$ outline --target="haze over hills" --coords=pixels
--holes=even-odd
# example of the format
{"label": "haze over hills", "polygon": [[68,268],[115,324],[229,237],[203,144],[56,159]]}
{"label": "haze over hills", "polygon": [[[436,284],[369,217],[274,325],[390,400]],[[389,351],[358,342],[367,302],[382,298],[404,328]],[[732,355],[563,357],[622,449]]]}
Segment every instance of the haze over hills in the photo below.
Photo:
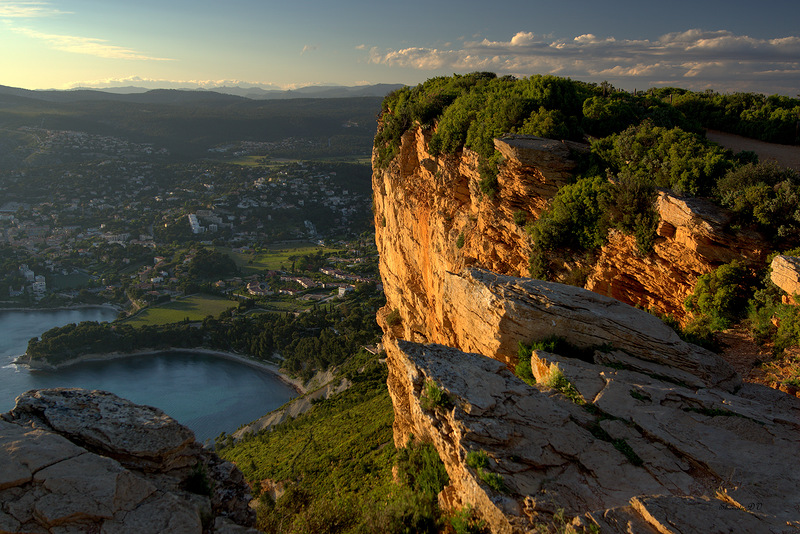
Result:
{"label": "haze over hills", "polygon": [[361,86],[310,86],[288,90],[265,89],[257,87],[223,86],[208,88],[152,89],[136,86],[97,88],[82,87],[66,90],[30,90],[0,85],[0,96],[10,95],[55,102],[71,102],[87,100],[106,100],[140,102],[152,102],[205,101],[209,100],[228,101],[235,101],[234,97],[256,100],[277,99],[310,98],[385,97],[389,92],[404,86],[402,84],[378,84]]}
{"label": "haze over hills", "polygon": [[[0,143],[10,155],[19,143],[26,142],[16,129],[23,127],[50,130],[76,131],[122,138],[138,143],[153,143],[157,149],[165,148],[175,157],[196,157],[221,144],[243,141],[273,142],[290,137],[307,139],[340,152],[363,156],[370,153],[374,131],[375,118],[379,112],[383,96],[396,86],[307,88],[303,90],[276,92],[272,98],[253,99],[245,96],[206,90],[157,89],[125,94],[87,89],[34,91],[0,85]],[[226,88],[246,92],[254,89]],[[384,93],[379,96],[368,96],[373,92]]]}

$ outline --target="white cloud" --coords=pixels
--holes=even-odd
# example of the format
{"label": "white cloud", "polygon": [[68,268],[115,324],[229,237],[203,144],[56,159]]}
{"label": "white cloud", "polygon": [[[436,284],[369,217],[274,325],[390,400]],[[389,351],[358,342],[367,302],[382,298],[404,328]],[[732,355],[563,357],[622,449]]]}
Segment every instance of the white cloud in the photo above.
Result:
{"label": "white cloud", "polygon": [[305,54],[307,52],[317,50],[318,47],[315,45],[305,45],[302,50],[301,53],[301,55]]}
{"label": "white cloud", "polygon": [[[618,40],[613,37],[603,37],[588,33],[569,39],[556,39],[550,36],[537,36],[530,32],[518,32],[508,41],[467,41],[460,47],[431,48],[415,47],[393,50],[380,50],[373,47],[369,52],[369,61],[377,64],[425,70],[451,71],[494,70],[502,74],[526,75],[549,73],[601,82],[603,75],[617,85],[632,87],[669,83],[691,88],[692,84],[706,84],[706,80],[728,82],[739,88],[747,84],[753,91],[795,93],[800,85],[800,35],[769,39],[758,39],[724,30],[709,31],[700,29],[691,29],[686,31],[667,34],[653,40]],[[781,85],[773,85],[777,79]],[[725,90],[724,84],[717,89]]]}
{"label": "white cloud", "polygon": [[51,3],[34,1],[12,1],[0,0],[0,18],[34,18],[45,17],[68,14],[68,12],[61,11],[52,7]]}
{"label": "white cloud", "polygon": [[129,48],[109,44],[106,40],[96,38],[45,33],[27,28],[12,28],[13,31],[31,38],[44,41],[51,47],[57,50],[80,54],[90,55],[98,57],[116,59],[139,60],[169,61],[169,59],[150,56],[145,55]]}
{"label": "white cloud", "polygon": [[74,82],[67,85],[66,89],[80,88],[114,88],[134,86],[149,89],[209,89],[223,87],[260,88],[267,90],[275,90],[286,89],[287,87],[268,82],[258,82],[235,79],[176,80],[143,77],[134,75],[126,77],[115,77]]}
{"label": "white cloud", "polygon": [[532,32],[519,32],[510,40],[510,45],[515,46],[522,46],[530,44],[534,42],[535,36]]}

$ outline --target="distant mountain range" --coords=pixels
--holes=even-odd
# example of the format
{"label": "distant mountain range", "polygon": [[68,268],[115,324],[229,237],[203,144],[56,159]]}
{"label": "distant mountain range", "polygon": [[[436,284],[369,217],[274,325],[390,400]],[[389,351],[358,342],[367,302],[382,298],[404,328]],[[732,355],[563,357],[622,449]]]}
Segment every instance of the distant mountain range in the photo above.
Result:
{"label": "distant mountain range", "polygon": [[233,103],[244,99],[257,100],[316,98],[383,97],[390,92],[404,86],[400,84],[377,84],[362,86],[310,86],[292,90],[267,90],[256,87],[217,87],[209,89],[148,89],[134,86],[98,89],[88,88],[79,88],[67,90],[28,90],[0,85],[0,96],[13,96],[55,102],[73,102],[93,100],[117,101],[145,103],[184,104],[182,103],[215,101],[221,103],[227,101]]}

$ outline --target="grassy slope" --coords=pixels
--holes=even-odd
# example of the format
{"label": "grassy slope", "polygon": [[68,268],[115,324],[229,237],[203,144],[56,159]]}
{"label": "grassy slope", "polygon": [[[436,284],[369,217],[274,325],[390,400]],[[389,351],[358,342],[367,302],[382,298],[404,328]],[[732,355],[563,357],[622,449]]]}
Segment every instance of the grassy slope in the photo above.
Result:
{"label": "grassy slope", "polygon": [[[261,480],[283,481],[288,490],[275,502],[265,496],[260,499],[259,527],[268,532],[294,533],[373,532],[437,532],[443,524],[436,503],[436,493],[441,489],[444,469],[434,450],[431,462],[430,447],[422,446],[396,451],[392,435],[393,411],[386,384],[386,368],[373,356],[363,352],[347,362],[341,372],[355,382],[352,387],[331,399],[315,404],[310,411],[269,431],[263,431],[233,444],[222,435],[217,442],[218,452],[223,458],[235,462],[258,494],[261,490]],[[422,488],[423,480],[438,480],[434,494]],[[396,463],[402,484],[393,483],[392,468]]]}

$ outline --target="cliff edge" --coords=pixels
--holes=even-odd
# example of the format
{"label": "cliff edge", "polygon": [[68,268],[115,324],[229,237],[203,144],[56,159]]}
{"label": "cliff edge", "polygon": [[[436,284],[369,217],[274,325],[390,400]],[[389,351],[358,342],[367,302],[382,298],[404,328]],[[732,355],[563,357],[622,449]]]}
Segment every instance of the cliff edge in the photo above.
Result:
{"label": "cliff edge", "polygon": [[[800,448],[800,404],[797,399],[762,386],[746,384],[721,357],[683,341],[660,320],[621,301],[676,314],[699,276],[738,256],[752,262],[764,261],[760,236],[728,233],[725,212],[705,203],[661,193],[657,202],[661,220],[654,254],[641,258],[631,237],[614,234],[594,265],[580,265],[582,259],[566,259],[573,267],[590,268],[587,289],[518,277],[528,272],[529,241],[518,214],[535,219],[575,166],[569,155],[581,147],[556,141],[515,136],[494,141],[505,159],[498,176],[499,189],[494,199],[480,193],[476,155],[465,149],[457,156],[433,156],[427,151],[428,132],[418,129],[405,132],[398,155],[386,168],[373,169],[376,233],[387,305],[378,313],[388,357],[388,384],[395,411],[394,440],[401,447],[412,436],[435,444],[451,480],[439,497],[440,504],[451,512],[469,506],[493,532],[511,533],[570,528],[584,532],[797,532],[800,528],[800,476],[783,463]],[[561,354],[533,349],[528,357],[535,385],[528,385],[510,371],[520,360],[518,346],[552,336],[563,338],[572,349]],[[748,242],[746,254],[732,244]]]}

